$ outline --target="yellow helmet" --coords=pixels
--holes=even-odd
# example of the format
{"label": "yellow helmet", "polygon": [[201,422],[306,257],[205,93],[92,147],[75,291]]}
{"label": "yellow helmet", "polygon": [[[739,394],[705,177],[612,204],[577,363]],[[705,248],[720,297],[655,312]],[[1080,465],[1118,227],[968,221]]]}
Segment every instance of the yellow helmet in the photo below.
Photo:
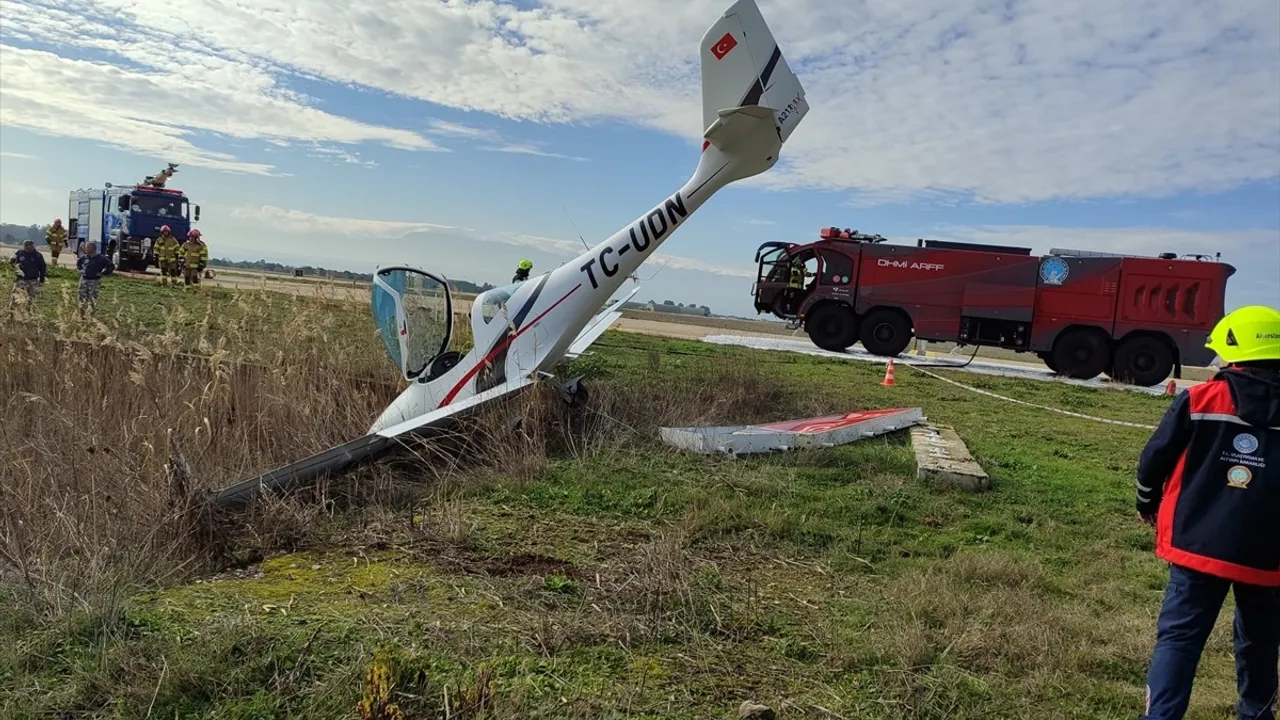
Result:
{"label": "yellow helmet", "polygon": [[518,267],[525,270],[532,269],[533,263],[529,260],[525,259],[520,261]]}
{"label": "yellow helmet", "polygon": [[1237,309],[1221,319],[1210,334],[1206,347],[1216,352],[1223,362],[1228,364],[1255,361],[1280,360],[1280,310],[1266,306],[1256,305]]}

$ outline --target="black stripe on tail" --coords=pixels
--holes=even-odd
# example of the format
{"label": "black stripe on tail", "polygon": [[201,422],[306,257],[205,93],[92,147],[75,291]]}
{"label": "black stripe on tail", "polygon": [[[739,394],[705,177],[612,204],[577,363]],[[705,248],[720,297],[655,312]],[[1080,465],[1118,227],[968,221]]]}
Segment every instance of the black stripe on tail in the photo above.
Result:
{"label": "black stripe on tail", "polygon": [[740,106],[754,105],[758,105],[768,84],[772,74],[781,58],[781,54],[780,47],[775,46],[768,61],[754,84],[744,97]]}

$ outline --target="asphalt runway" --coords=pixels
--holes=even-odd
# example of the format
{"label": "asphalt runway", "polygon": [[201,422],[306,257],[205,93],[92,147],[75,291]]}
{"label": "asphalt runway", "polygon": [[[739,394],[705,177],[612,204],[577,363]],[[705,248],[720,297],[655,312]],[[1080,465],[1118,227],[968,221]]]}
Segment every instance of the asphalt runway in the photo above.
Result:
{"label": "asphalt runway", "polygon": [[[966,366],[968,354],[932,354],[925,356],[903,354],[894,359],[896,365],[917,365],[938,369],[953,369],[965,372],[1005,377],[1062,383],[1098,389],[1122,390],[1159,396],[1165,394],[1165,386],[1141,387],[1111,381],[1103,376],[1089,380],[1079,380],[1058,376],[1042,364],[1024,363],[1000,360],[976,358]],[[886,365],[889,359],[868,353],[858,345],[843,353],[824,350],[815,346],[807,340],[725,334],[707,334],[700,338],[702,342],[721,345],[732,345],[762,350],[789,352],[840,360],[872,362]],[[1199,384],[1199,380],[1175,380],[1179,389]]]}

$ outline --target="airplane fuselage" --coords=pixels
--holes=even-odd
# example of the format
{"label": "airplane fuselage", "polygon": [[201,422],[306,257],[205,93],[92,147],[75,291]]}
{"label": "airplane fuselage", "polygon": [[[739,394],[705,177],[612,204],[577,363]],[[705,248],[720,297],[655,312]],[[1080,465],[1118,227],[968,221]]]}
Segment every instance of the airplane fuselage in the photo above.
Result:
{"label": "airplane fuselage", "polygon": [[450,404],[518,378],[551,371],[560,362],[572,342],[628,278],[715,192],[740,176],[732,170],[741,163],[711,145],[703,151],[697,171],[684,186],[606,240],[556,269],[524,281],[498,311],[487,318],[484,293],[473,301],[470,317],[474,346],[451,370],[429,381],[412,383],[373,424],[374,431]]}

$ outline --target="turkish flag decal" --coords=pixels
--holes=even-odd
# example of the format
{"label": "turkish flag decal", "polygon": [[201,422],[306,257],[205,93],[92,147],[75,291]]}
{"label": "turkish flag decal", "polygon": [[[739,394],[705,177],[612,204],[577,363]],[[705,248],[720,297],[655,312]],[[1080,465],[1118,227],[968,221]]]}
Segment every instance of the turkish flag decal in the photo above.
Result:
{"label": "turkish flag decal", "polygon": [[721,59],[727,55],[730,51],[736,47],[737,42],[731,33],[727,32],[711,47],[711,52],[717,59]]}

